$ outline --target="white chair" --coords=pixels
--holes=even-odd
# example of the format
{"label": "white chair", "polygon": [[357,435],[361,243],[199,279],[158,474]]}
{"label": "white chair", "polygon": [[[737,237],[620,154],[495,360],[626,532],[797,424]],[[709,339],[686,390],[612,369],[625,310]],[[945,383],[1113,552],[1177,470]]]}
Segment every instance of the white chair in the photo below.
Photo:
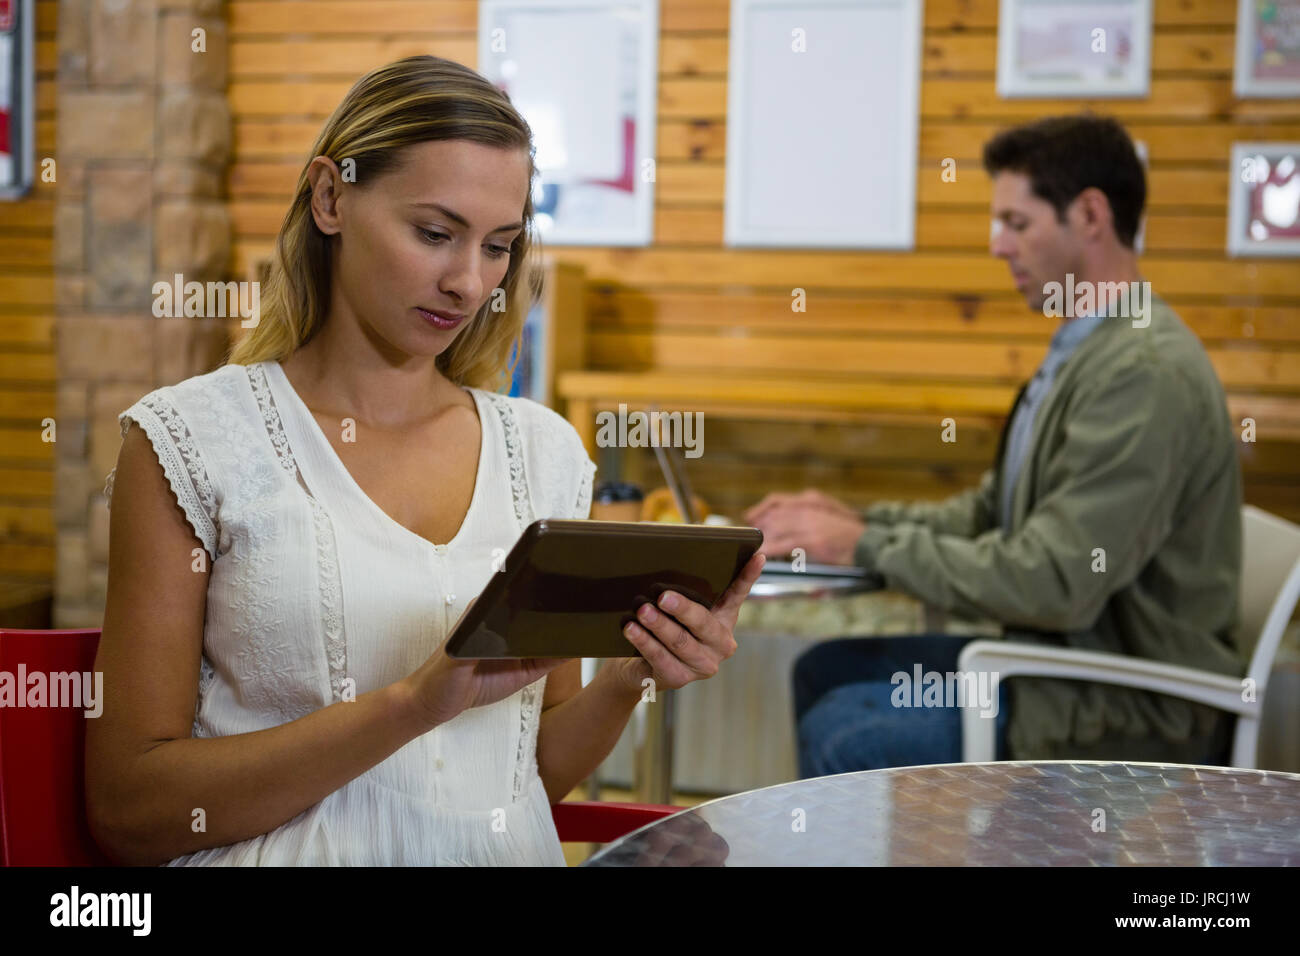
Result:
{"label": "white chair", "polygon": [[[1237,716],[1230,764],[1242,768],[1254,768],[1264,696],[1280,641],[1300,597],[1300,526],[1247,504],[1242,513],[1243,549],[1236,644],[1250,659],[1245,678],[1254,682],[1253,700],[1243,700],[1243,678],[1115,654],[988,640],[973,641],[961,651],[958,670],[995,674],[993,693],[997,694],[997,681],[1018,675],[1082,680],[1139,688],[1203,703]],[[963,707],[963,761],[970,762],[995,760],[995,721],[981,716],[978,706]]]}

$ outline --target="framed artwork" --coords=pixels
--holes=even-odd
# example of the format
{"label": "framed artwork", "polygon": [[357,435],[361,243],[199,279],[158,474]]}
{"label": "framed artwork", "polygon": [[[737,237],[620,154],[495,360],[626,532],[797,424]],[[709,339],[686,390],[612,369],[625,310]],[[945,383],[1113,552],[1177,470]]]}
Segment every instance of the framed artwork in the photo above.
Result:
{"label": "framed artwork", "polygon": [[1237,23],[1234,81],[1234,94],[1239,97],[1300,97],[1300,0],[1239,0]]}
{"label": "framed artwork", "polygon": [[544,243],[560,245],[648,245],[652,237],[658,52],[658,0],[483,0],[479,5],[478,71],[505,91],[533,130],[537,171],[533,197],[538,231]]}
{"label": "framed artwork", "polygon": [[0,199],[17,199],[27,194],[34,182],[35,148],[34,98],[35,94],[34,22],[35,6],[33,0],[0,0]]}
{"label": "framed artwork", "polygon": [[1152,11],[1151,0],[999,0],[997,90],[1001,97],[1081,97],[1141,97],[1149,94]]}
{"label": "framed artwork", "polygon": [[1234,143],[1232,152],[1227,247],[1230,256],[1285,257],[1300,257],[1300,143],[1255,143]]}
{"label": "framed artwork", "polygon": [[731,0],[724,239],[728,246],[900,249],[914,248],[922,9],[920,0]]}

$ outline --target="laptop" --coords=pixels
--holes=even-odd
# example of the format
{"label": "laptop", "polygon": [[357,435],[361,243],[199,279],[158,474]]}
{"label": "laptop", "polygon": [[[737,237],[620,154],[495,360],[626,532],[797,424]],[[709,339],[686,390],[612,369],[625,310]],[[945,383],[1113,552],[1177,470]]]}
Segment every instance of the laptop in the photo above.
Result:
{"label": "laptop", "polygon": [[[811,594],[829,591],[851,591],[880,589],[886,585],[883,576],[859,567],[801,562],[797,568],[793,561],[776,561],[767,559],[760,577],[750,591],[753,596],[774,596],[790,594]],[[685,471],[683,456],[679,448],[666,446],[662,441],[652,443],[658,465],[680,513],[687,524],[697,524],[700,520],[693,507],[693,495]],[[650,411],[659,412],[658,404],[650,404]]]}

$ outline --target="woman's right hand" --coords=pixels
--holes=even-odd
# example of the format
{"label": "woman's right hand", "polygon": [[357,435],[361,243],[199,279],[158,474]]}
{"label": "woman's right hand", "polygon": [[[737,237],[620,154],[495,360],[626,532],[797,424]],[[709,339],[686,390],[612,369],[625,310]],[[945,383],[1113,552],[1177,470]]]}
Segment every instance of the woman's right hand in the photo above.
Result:
{"label": "woman's right hand", "polygon": [[537,658],[510,660],[458,660],[447,656],[444,642],[417,670],[401,681],[413,708],[422,721],[431,729],[450,720],[468,709],[498,702],[540,679],[571,659]]}

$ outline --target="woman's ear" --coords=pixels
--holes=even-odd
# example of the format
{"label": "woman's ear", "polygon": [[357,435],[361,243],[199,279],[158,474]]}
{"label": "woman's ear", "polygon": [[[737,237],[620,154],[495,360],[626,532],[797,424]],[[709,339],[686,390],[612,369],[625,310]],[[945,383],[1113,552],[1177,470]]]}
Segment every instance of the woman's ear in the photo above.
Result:
{"label": "woman's ear", "polygon": [[326,156],[317,156],[311,162],[306,173],[311,189],[311,212],[318,228],[326,235],[334,235],[341,231],[341,224],[338,206],[342,183],[342,179],[338,167],[333,160]]}

